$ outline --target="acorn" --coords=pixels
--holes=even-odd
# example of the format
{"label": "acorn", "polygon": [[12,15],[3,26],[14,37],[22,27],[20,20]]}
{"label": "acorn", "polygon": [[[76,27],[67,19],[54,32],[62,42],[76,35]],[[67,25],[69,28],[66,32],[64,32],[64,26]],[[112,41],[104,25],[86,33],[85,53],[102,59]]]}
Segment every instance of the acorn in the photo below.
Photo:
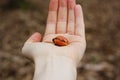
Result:
{"label": "acorn", "polygon": [[67,46],[69,43],[68,39],[62,36],[58,36],[56,37],[52,40],[55,45],[60,46]]}

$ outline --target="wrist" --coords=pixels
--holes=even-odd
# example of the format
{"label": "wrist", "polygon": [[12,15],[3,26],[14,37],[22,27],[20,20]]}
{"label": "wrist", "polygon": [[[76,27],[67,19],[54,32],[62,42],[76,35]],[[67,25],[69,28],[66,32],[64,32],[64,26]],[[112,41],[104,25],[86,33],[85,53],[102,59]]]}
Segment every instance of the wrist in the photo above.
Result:
{"label": "wrist", "polygon": [[72,60],[63,56],[49,56],[51,57],[46,57],[48,58],[44,57],[36,58],[35,61],[35,71],[34,80],[76,80],[76,76],[77,74],[76,70],[76,66]]}

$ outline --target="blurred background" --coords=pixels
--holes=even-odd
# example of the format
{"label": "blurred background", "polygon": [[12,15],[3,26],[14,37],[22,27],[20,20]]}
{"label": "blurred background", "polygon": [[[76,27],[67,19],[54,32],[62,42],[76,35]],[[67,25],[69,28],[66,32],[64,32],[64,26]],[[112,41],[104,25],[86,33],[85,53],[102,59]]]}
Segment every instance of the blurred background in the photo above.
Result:
{"label": "blurred background", "polygon": [[[81,4],[83,8],[86,27],[86,28],[87,50],[79,66],[78,71],[78,80],[120,80],[120,21],[120,0],[77,0],[77,3]],[[49,0],[0,0],[0,80],[32,80],[33,75],[34,71],[34,66],[31,61],[27,59],[22,55],[21,54],[21,49],[26,39],[32,34],[37,31],[43,34],[45,29],[48,10],[48,8]]]}

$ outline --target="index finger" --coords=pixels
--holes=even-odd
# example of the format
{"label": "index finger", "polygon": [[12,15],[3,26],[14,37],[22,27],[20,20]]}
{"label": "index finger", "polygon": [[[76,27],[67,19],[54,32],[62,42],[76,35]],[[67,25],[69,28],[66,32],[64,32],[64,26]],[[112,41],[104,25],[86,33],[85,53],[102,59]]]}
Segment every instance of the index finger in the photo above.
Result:
{"label": "index finger", "polygon": [[51,0],[49,5],[49,9],[47,23],[45,35],[50,34],[55,34],[56,30],[57,16],[58,2],[58,0]]}

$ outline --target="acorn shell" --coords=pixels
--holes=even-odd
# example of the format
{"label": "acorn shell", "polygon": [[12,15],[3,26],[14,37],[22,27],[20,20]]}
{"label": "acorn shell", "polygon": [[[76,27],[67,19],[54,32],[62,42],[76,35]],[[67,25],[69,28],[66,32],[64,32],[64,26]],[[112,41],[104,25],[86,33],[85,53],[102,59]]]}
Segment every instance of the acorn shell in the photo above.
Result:
{"label": "acorn shell", "polygon": [[58,46],[67,46],[69,43],[67,39],[68,38],[66,38],[62,36],[57,36],[57,37],[53,39],[53,43]]}

